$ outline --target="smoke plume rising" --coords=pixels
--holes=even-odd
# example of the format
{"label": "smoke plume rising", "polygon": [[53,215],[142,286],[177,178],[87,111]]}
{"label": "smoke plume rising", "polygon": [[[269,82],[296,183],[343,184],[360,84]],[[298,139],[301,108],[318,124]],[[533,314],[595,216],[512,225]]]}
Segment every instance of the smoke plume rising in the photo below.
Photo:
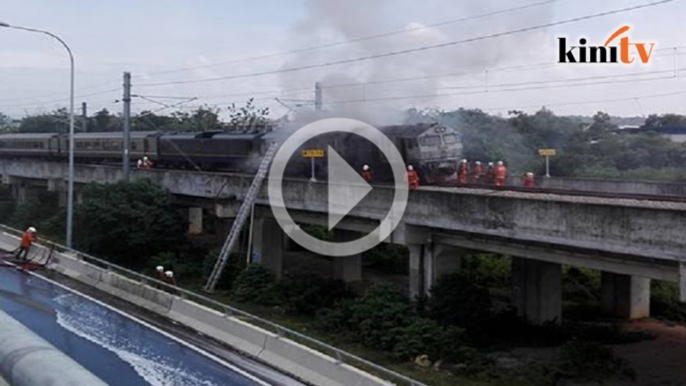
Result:
{"label": "smoke plume rising", "polygon": [[[284,73],[281,78],[282,90],[310,87],[317,81],[322,83],[325,115],[360,119],[376,125],[399,123],[403,116],[402,111],[410,107],[459,107],[459,99],[434,98],[434,94],[446,92],[441,87],[466,84],[483,85],[487,80],[487,69],[509,63],[526,61],[527,55],[540,47],[547,38],[542,32],[531,32],[408,54],[298,72]],[[292,28],[292,49],[358,39],[352,43],[318,50],[302,52],[293,56],[284,64],[285,68],[367,56],[460,40],[542,23],[551,18],[552,5],[548,4],[502,14],[428,28],[424,26],[451,20],[461,19],[527,4],[500,0],[491,1],[467,0],[463,1],[425,0],[420,2],[413,0],[307,0],[307,15]],[[359,39],[365,37],[404,29],[408,32],[374,39]],[[397,82],[384,82],[392,79],[434,77],[425,79]],[[440,74],[471,73],[461,77],[435,77]],[[378,100],[385,98],[399,98],[394,100]]]}

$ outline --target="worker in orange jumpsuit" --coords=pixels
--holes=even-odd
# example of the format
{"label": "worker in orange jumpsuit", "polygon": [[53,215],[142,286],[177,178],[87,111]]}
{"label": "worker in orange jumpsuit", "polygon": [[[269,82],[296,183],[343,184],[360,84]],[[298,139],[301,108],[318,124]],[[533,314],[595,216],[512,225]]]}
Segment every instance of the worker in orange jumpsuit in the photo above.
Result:
{"label": "worker in orange jumpsuit", "polygon": [[19,248],[16,251],[15,258],[18,260],[27,260],[29,250],[35,238],[36,229],[33,227],[29,227],[23,234],[21,239]]}
{"label": "worker in orange jumpsuit", "polygon": [[462,159],[459,164],[458,167],[458,180],[459,184],[466,184],[468,179],[469,168],[469,164],[467,160],[466,159]]}
{"label": "worker in orange jumpsuit", "polygon": [[415,189],[419,187],[419,176],[416,171],[414,171],[413,165],[409,165],[407,168],[407,176],[408,184],[410,189]]}
{"label": "worker in orange jumpsuit", "polygon": [[522,183],[523,187],[532,188],[530,187],[535,187],[535,183],[534,174],[531,172],[526,172],[522,177]]}
{"label": "worker in orange jumpsuit", "polygon": [[479,183],[483,172],[482,166],[480,161],[476,161],[474,166],[472,178],[471,183],[475,184]]}
{"label": "worker in orange jumpsuit", "polygon": [[373,176],[369,166],[368,165],[364,165],[362,169],[361,177],[368,183],[371,183],[373,178]]}
{"label": "worker in orange jumpsuit", "polygon": [[498,161],[495,168],[494,169],[494,185],[497,186],[504,186],[505,184],[507,174],[507,170],[505,166],[504,165],[503,161]]}

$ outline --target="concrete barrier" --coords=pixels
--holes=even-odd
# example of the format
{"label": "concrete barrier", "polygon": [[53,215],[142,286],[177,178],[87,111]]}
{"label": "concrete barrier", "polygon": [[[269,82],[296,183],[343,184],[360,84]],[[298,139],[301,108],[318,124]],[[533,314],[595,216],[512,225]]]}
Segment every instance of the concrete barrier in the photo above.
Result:
{"label": "concrete barrier", "polygon": [[[48,268],[86,284],[187,326],[201,333],[225,343],[243,354],[261,360],[279,370],[311,384],[333,386],[388,386],[389,382],[349,365],[336,361],[331,357],[291,340],[279,336],[264,329],[189,300],[178,297],[148,285],[94,265],[64,253],[54,252],[54,256]],[[4,245],[15,245],[19,238],[3,232],[0,236],[0,248]]]}
{"label": "concrete barrier", "polygon": [[171,319],[188,326],[206,335],[222,341],[238,350],[256,358],[262,352],[267,337],[274,335],[267,331],[244,322],[234,317],[227,316],[217,311],[187,300],[177,298],[173,302],[171,309],[167,316]]}
{"label": "concrete barrier", "polygon": [[83,367],[4,312],[0,310],[0,385],[3,377],[11,386],[106,386],[106,384]]}

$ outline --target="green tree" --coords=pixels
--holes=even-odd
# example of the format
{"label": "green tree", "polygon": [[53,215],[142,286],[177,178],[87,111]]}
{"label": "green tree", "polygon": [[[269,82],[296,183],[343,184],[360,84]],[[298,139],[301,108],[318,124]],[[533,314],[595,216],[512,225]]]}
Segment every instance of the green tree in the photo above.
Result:
{"label": "green tree", "polygon": [[610,115],[606,113],[600,111],[595,114],[593,118],[593,123],[588,127],[588,131],[590,136],[592,140],[597,140],[603,138],[609,134],[613,131],[617,129],[616,125],[612,124]]}
{"label": "green tree", "polygon": [[2,113],[0,113],[0,132],[8,132],[12,131],[12,119],[8,116]]}
{"label": "green tree", "polygon": [[95,114],[90,120],[88,127],[89,127],[89,131],[96,132],[101,132],[122,131],[122,120],[115,115],[110,113],[107,109],[102,109]]}
{"label": "green tree", "polygon": [[52,112],[24,117],[20,122],[18,131],[24,133],[64,133],[68,132],[69,126],[69,114],[65,107]]}
{"label": "green tree", "polygon": [[232,104],[228,107],[229,119],[229,125],[237,130],[241,130],[245,128],[253,129],[266,127],[270,125],[269,114],[269,108],[257,108],[254,104],[254,98],[250,98],[244,107],[238,107],[234,104]]}
{"label": "green tree", "polygon": [[109,259],[116,263],[138,269],[144,267],[146,259],[167,251],[175,251],[180,244],[184,233],[184,221],[173,206],[171,194],[149,181],[138,181],[108,185],[90,184],[83,190],[83,201],[75,210],[75,242],[78,248]]}

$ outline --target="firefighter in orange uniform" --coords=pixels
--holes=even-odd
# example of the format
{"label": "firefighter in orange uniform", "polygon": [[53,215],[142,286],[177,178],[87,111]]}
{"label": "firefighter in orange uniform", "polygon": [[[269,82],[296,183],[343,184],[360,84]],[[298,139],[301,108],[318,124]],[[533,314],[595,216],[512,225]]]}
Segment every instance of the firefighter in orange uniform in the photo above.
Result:
{"label": "firefighter in orange uniform", "polygon": [[419,187],[419,176],[416,171],[414,171],[413,165],[409,165],[407,168],[407,176],[408,184],[410,189],[415,189]]}
{"label": "firefighter in orange uniform", "polygon": [[464,159],[459,163],[458,168],[458,180],[459,184],[466,184],[468,179],[469,168],[469,164],[467,160],[465,159]]}
{"label": "firefighter in orange uniform", "polygon": [[20,243],[20,245],[16,252],[15,257],[18,260],[27,260],[29,250],[35,238],[36,229],[33,227],[29,227],[23,234]]}
{"label": "firefighter in orange uniform", "polygon": [[522,183],[523,187],[532,188],[530,187],[535,187],[535,183],[534,174],[531,172],[526,172],[522,177]]}
{"label": "firefighter in orange uniform", "polygon": [[480,161],[476,161],[474,166],[472,178],[471,183],[475,184],[479,183],[483,172],[482,166]]}
{"label": "firefighter in orange uniform", "polygon": [[506,167],[504,165],[503,161],[498,161],[495,168],[494,169],[494,185],[497,186],[504,186],[506,181],[507,171]]}
{"label": "firefighter in orange uniform", "polygon": [[362,169],[361,177],[368,183],[371,183],[373,178],[373,176],[369,166],[368,165],[364,165]]}

